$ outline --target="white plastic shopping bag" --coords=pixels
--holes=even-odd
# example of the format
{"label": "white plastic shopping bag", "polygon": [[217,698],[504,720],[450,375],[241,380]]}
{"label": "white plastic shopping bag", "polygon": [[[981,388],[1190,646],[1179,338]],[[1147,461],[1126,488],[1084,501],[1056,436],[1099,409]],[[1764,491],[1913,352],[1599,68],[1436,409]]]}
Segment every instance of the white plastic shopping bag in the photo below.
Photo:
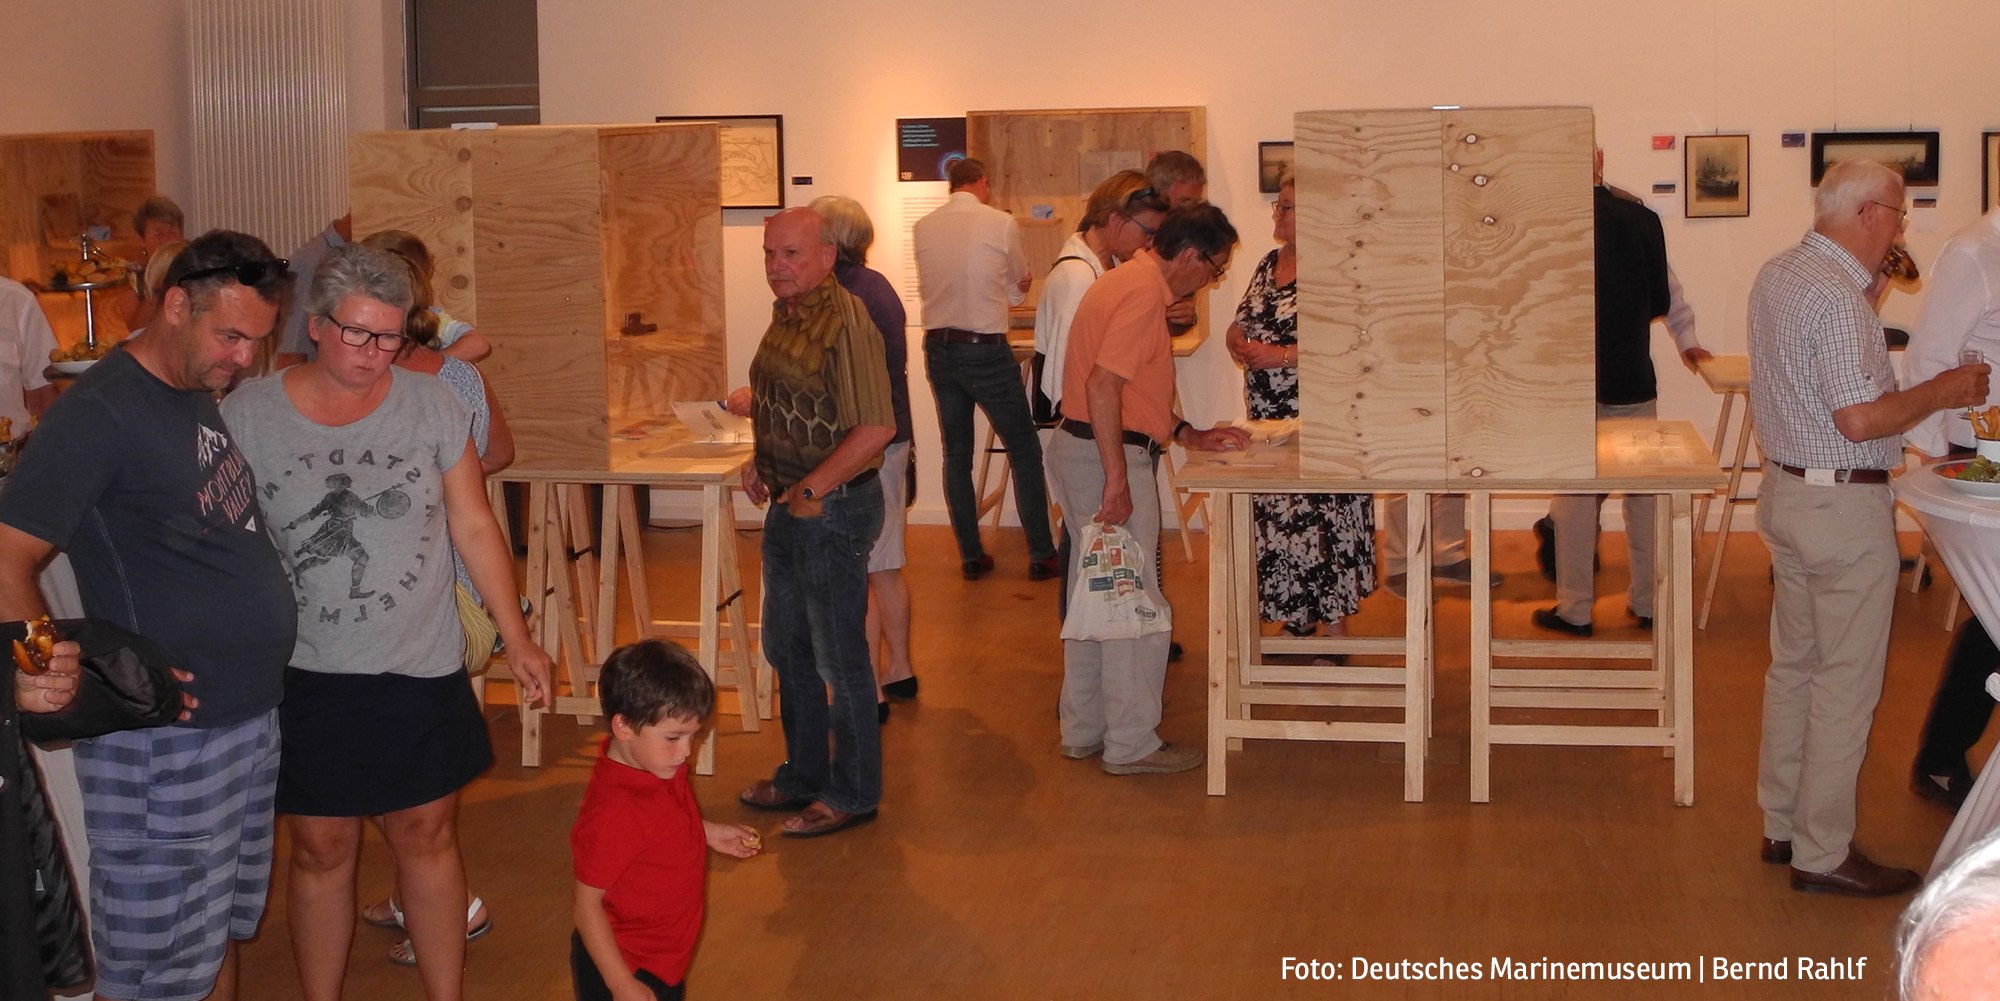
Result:
{"label": "white plastic shopping bag", "polygon": [[1078,542],[1082,553],[1061,638],[1093,641],[1130,639],[1171,629],[1171,609],[1152,588],[1146,554],[1125,526],[1105,526],[1093,521],[1082,528]]}

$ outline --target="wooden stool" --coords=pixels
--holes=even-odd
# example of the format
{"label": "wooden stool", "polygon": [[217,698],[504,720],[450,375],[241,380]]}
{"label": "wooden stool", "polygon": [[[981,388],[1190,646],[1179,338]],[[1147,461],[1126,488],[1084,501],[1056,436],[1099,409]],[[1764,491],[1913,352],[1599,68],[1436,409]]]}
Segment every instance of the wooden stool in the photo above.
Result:
{"label": "wooden stool", "polygon": [[[1714,544],[1702,604],[1695,626],[1705,629],[1718,584],[1735,508],[1740,504],[1755,502],[1755,496],[1744,496],[1740,490],[1744,472],[1762,472],[1761,453],[1755,464],[1746,465],[1746,458],[1754,438],[1754,424],[1748,403],[1749,359],[1748,355],[1717,355],[1698,363],[1698,372],[1712,391],[1722,396],[1722,405],[1711,449],[1721,455],[1735,401],[1740,397],[1744,400],[1742,419],[1738,427],[1733,463],[1727,468],[1729,477],[1722,499],[1723,505],[1717,540]],[[1700,499],[1695,518],[1696,531],[1706,535],[1707,516],[1712,495],[1706,493]]]}

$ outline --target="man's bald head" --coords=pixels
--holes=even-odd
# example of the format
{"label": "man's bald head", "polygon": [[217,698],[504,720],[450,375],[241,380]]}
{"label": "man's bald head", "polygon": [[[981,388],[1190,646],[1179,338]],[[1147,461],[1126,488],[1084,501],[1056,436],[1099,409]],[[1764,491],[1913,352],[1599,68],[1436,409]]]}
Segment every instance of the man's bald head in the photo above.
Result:
{"label": "man's bald head", "polygon": [[767,219],[763,243],[766,278],[775,295],[793,304],[827,277],[833,270],[837,249],[821,215],[810,208],[796,207],[780,211]]}

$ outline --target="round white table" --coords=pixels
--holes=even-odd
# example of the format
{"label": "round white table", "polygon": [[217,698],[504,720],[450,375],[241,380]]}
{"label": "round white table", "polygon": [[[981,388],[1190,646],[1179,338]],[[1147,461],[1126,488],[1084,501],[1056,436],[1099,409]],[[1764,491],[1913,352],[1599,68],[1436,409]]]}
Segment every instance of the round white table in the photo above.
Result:
{"label": "round white table", "polygon": [[[1897,499],[1916,513],[1968,604],[1983,624],[2000,622],[2000,499],[1979,498],[1959,491],[1934,472],[1935,460],[1896,478],[1894,488]],[[1968,848],[2000,826],[2000,764],[1990,762],[1978,778],[1935,854],[1930,871],[1933,877]],[[1989,693],[2000,687],[1993,677],[1986,682]]]}

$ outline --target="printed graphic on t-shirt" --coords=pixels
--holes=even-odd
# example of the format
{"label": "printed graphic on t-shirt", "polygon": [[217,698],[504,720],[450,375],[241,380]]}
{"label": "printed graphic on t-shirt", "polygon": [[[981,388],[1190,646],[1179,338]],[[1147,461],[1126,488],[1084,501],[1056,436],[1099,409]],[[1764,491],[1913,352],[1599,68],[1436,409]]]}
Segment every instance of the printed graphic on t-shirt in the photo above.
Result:
{"label": "printed graphic on t-shirt", "polygon": [[247,461],[225,433],[197,423],[196,457],[198,466],[205,474],[196,498],[198,513],[204,523],[213,523],[218,512],[224,523],[255,531],[257,524],[253,509],[255,487]]}
{"label": "printed graphic on t-shirt", "polygon": [[[414,591],[431,572],[423,546],[444,529],[438,479],[431,468],[404,455],[370,448],[337,448],[298,454],[261,487],[293,577],[301,613],[317,606],[317,620],[326,625],[356,624],[396,609],[400,595]],[[279,524],[277,518],[295,511],[301,512]]]}

